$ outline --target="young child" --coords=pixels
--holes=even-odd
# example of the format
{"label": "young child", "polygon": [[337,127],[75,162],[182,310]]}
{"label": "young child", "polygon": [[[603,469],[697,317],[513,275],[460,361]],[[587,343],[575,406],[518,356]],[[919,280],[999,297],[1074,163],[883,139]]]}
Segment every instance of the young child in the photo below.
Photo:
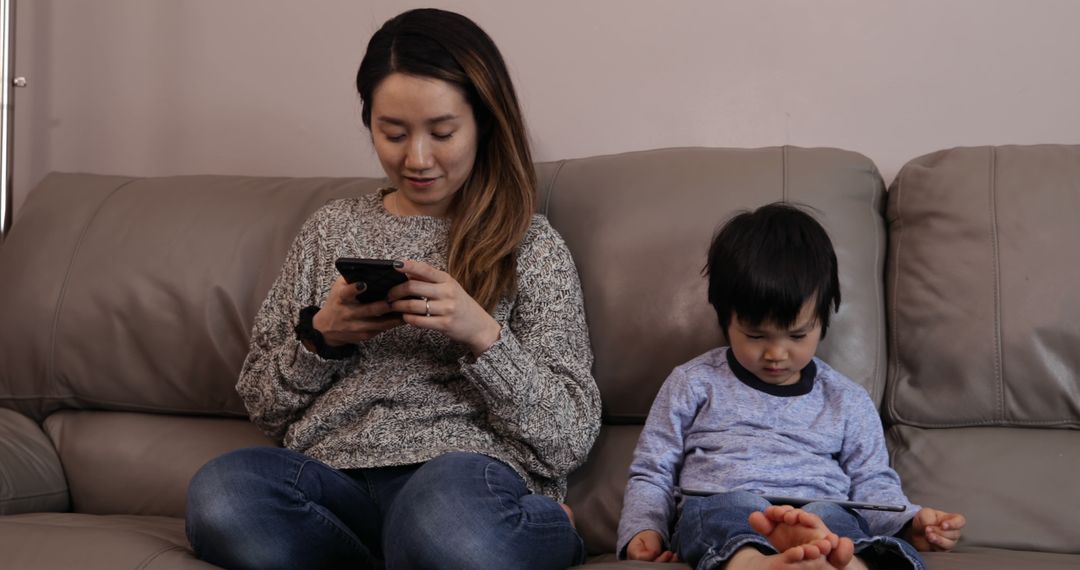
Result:
{"label": "young child", "polygon": [[[826,231],[808,214],[788,205],[772,204],[732,218],[713,239],[708,258],[709,298],[729,342],[674,369],[657,396],[635,451],[618,532],[618,555],[630,560],[684,561],[699,569],[786,568],[925,568],[917,550],[949,550],[955,545],[965,524],[964,516],[912,505],[902,491],[897,474],[890,468],[878,411],[865,390],[814,356],[840,298],[836,256]],[[903,505],[905,512],[855,511],[817,500],[802,507],[773,506],[760,495],[844,500]],[[710,496],[686,496],[682,489],[716,491]]]}

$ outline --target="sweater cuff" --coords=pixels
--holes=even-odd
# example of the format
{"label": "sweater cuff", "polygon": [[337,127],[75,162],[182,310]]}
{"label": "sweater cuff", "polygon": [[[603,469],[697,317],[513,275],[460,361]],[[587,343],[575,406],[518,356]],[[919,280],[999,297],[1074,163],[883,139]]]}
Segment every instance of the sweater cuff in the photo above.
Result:
{"label": "sweater cuff", "polygon": [[474,360],[471,355],[467,355],[458,360],[464,375],[475,383],[481,386],[496,400],[520,400],[519,394],[528,393],[529,384],[532,377],[533,361],[507,326],[503,326],[498,340],[483,353]]}
{"label": "sweater cuff", "polygon": [[347,364],[352,362],[353,358],[342,360],[329,360],[309,351],[298,339],[293,339],[291,345],[287,345],[281,364],[282,375],[298,390],[306,392],[319,392],[343,374]]}

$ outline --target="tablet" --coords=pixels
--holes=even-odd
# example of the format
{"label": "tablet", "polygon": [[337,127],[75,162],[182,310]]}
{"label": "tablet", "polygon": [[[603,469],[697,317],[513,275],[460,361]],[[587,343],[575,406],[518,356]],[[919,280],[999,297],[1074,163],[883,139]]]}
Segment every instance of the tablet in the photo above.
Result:
{"label": "tablet", "polygon": [[[775,505],[790,505],[796,507],[801,507],[812,502],[827,502],[835,504],[842,507],[854,509],[899,512],[903,512],[906,507],[899,505],[879,504],[833,499],[825,499],[790,497],[770,495],[759,495],[766,500]],[[683,495],[690,496],[710,496],[721,492],[696,490],[683,488],[681,491]]]}

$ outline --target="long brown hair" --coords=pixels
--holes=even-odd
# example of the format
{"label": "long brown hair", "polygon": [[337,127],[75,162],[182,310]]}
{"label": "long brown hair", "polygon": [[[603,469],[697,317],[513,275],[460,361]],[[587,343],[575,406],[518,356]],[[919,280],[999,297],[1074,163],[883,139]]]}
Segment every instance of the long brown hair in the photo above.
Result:
{"label": "long brown hair", "polygon": [[516,287],[516,249],[528,229],[535,206],[535,173],[522,116],[515,91],[503,58],[491,38],[471,20],[459,14],[437,9],[418,9],[403,13],[386,22],[372,37],[357,74],[356,85],[361,98],[363,124],[370,129],[372,100],[375,89],[391,73],[400,73],[442,80],[460,87],[477,121],[477,154],[472,173],[454,199],[448,249],[448,271],[479,304],[491,311],[501,298]]}

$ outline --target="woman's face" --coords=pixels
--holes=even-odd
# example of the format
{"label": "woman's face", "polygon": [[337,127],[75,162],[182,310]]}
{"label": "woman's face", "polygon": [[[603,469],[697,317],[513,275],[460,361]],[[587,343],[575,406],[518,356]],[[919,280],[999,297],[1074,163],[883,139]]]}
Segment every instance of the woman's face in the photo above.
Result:
{"label": "woman's face", "polygon": [[457,86],[441,80],[393,72],[374,89],[372,97],[371,130],[375,149],[384,170],[392,183],[399,190],[386,197],[388,209],[396,215],[446,216],[454,195],[463,185],[472,171],[477,151],[477,126],[473,113],[462,92]]}

